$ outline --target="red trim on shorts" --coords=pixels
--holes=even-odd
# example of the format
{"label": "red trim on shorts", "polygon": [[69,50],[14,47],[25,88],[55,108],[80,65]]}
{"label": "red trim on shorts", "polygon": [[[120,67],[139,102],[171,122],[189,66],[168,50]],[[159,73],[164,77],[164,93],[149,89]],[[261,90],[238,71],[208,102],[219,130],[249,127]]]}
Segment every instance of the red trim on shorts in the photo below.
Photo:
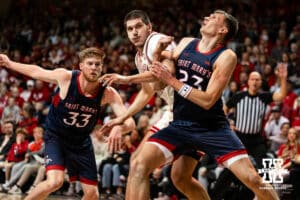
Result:
{"label": "red trim on shorts", "polygon": [[94,185],[98,185],[98,182],[93,180],[88,179],[81,177],[80,178],[80,182],[85,183],[83,184]]}
{"label": "red trim on shorts", "polygon": [[70,182],[74,182],[78,180],[80,178],[77,176],[70,176],[69,179]]}
{"label": "red trim on shorts", "polygon": [[164,146],[171,151],[173,151],[174,150],[176,146],[172,145],[173,144],[168,143],[165,141],[155,138],[149,138],[148,141],[151,142],[155,142],[160,144]]}
{"label": "red trim on shorts", "polygon": [[46,167],[46,171],[53,170],[60,170],[64,171],[65,169],[65,167],[61,165],[51,165]]}
{"label": "red trim on shorts", "polygon": [[150,128],[150,132],[151,130],[154,134],[155,133],[161,129],[157,128],[159,127],[153,126]]}
{"label": "red trim on shorts", "polygon": [[226,161],[231,158],[235,157],[235,156],[243,154],[247,154],[247,153],[246,149],[242,149],[242,150],[233,151],[233,152],[226,154],[217,158],[216,159],[219,164],[220,164]]}

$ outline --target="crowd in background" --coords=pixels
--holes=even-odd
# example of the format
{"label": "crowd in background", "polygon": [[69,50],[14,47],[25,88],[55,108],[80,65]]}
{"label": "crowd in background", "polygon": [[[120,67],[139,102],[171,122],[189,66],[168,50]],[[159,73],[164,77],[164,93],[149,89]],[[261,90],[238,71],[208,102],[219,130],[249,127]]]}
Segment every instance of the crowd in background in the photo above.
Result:
{"label": "crowd in background", "polygon": [[[129,43],[123,23],[123,19],[126,13],[135,8],[143,9],[148,13],[156,31],[174,36],[176,43],[184,36],[198,37],[201,21],[205,15],[216,9],[223,9],[236,16],[240,23],[240,30],[236,39],[228,43],[228,47],[234,49],[238,56],[238,62],[231,81],[223,94],[224,103],[237,92],[247,90],[247,82],[249,73],[256,70],[262,75],[263,83],[262,90],[274,92],[279,89],[279,82],[276,77],[276,67],[279,62],[286,63],[288,70],[288,93],[282,102],[273,102],[267,111],[264,125],[261,132],[266,139],[269,149],[276,156],[281,156],[287,164],[291,158],[285,147],[291,143],[298,149],[300,124],[300,15],[296,0],[289,3],[282,1],[218,1],[214,2],[193,0],[183,3],[179,0],[171,2],[152,2],[142,1],[136,5],[132,2],[128,4],[121,3],[121,7],[117,8],[106,6],[93,7],[88,4],[77,7],[67,0],[36,5],[29,0],[14,1],[7,16],[2,16],[0,23],[0,52],[9,55],[13,61],[35,64],[50,69],[61,67],[72,69],[78,69],[79,60],[77,53],[86,47],[95,46],[103,48],[106,54],[103,73],[116,73],[126,75],[137,73],[134,62],[135,48]],[[25,173],[28,166],[34,166],[34,170],[29,172],[37,174],[42,173],[32,184],[33,188],[43,177],[44,170],[42,160],[33,155],[40,155],[42,150],[41,141],[35,137],[36,128],[41,132],[56,85],[49,84],[34,80],[0,67],[0,119],[1,123],[0,150],[0,167],[5,173],[1,189],[13,193],[25,192],[29,187],[24,187],[24,181],[20,182],[22,174],[16,180],[10,181],[15,175],[14,166],[21,162],[22,172]],[[137,124],[137,129],[124,137],[124,144],[121,151],[113,155],[108,154],[105,150],[105,144],[92,135],[99,172],[100,187],[107,196],[115,193],[121,197],[124,191],[130,156],[137,147],[147,129],[164,113],[164,101],[158,97],[153,97],[142,111],[134,116]],[[165,167],[154,172],[151,179],[153,197],[178,195],[174,190],[170,190],[165,187],[169,169]],[[135,97],[139,89],[139,85],[113,85],[121,94],[125,105],[129,106]],[[102,117],[99,121],[99,126],[115,116],[108,107],[103,110]],[[81,190],[74,184],[70,184],[66,195],[70,195]],[[208,170],[201,165],[198,176],[202,176]]]}

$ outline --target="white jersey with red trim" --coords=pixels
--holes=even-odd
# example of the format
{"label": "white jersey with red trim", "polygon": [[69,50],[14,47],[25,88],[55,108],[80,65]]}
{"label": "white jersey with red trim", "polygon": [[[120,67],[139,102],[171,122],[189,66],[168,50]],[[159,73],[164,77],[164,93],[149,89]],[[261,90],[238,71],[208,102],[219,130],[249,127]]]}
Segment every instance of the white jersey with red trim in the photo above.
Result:
{"label": "white jersey with red trim", "polygon": [[[161,33],[153,32],[148,37],[144,45],[144,47],[142,53],[138,52],[137,53],[135,57],[135,63],[140,74],[146,71],[149,71],[149,67],[152,63],[153,57],[153,52],[155,49],[160,38],[165,37],[167,36]],[[160,97],[166,101],[166,102],[170,107],[172,110],[174,98],[173,97],[174,89],[169,86],[168,86],[163,89],[159,90],[156,90],[156,92]],[[167,50],[171,51],[171,50],[175,49],[176,45],[173,41],[166,49]],[[152,85],[151,82],[150,85]]]}

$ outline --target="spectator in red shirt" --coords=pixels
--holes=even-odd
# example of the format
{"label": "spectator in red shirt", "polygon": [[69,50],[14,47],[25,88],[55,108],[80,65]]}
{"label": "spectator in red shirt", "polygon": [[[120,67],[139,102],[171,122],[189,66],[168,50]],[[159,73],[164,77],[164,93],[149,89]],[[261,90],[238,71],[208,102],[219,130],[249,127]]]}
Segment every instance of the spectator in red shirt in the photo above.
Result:
{"label": "spectator in red shirt", "polygon": [[278,157],[283,159],[283,163],[282,168],[286,169],[290,169],[292,162],[292,161],[298,153],[299,155],[300,153],[300,146],[298,140],[297,142],[298,135],[298,131],[294,128],[293,127],[289,129],[288,135],[288,139],[287,143],[280,146],[278,152]]}
{"label": "spectator in red shirt", "polygon": [[27,105],[26,103],[21,111],[21,114],[23,118],[22,119],[18,124],[19,127],[22,127],[26,129],[28,136],[32,137],[33,136],[33,132],[34,128],[38,126],[38,121],[37,117],[34,116],[35,110],[33,106],[29,103]]}
{"label": "spectator in red shirt", "polygon": [[28,142],[25,138],[27,134],[26,135],[26,130],[22,128],[17,128],[16,133],[16,142],[12,144],[12,145],[7,155],[5,162],[1,162],[0,164],[0,168],[5,168],[5,181],[8,181],[10,177],[10,173],[12,168],[14,164],[21,161],[25,159],[25,155],[27,151],[28,143]]}
{"label": "spectator in red shirt", "polygon": [[29,99],[29,103],[30,102],[34,104],[39,102],[48,103],[50,100],[50,92],[48,88],[44,82],[39,80],[36,80],[35,84],[35,88],[33,90]]}

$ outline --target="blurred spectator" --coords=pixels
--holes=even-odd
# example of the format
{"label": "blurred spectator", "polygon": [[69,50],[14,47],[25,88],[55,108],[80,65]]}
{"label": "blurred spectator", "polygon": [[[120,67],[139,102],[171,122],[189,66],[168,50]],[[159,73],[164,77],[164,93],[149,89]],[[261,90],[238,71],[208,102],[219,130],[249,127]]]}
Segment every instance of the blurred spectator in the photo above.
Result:
{"label": "blurred spectator", "polygon": [[269,136],[270,143],[270,148],[269,148],[272,153],[276,153],[281,145],[287,142],[287,138],[289,129],[290,127],[290,123],[286,122],[281,125],[280,130],[281,131],[280,134],[276,135]]}
{"label": "blurred spectator", "polygon": [[265,91],[269,91],[272,86],[276,83],[276,77],[274,73],[273,67],[270,65],[272,64],[266,63],[264,66],[262,74],[263,83],[262,88]]}
{"label": "blurred spectator", "polygon": [[283,100],[282,105],[282,112],[283,116],[287,117],[291,122],[293,119],[292,115],[294,103],[297,98],[298,97],[294,91],[294,83],[290,80],[288,78],[287,83],[287,94]]}
{"label": "blurred spectator", "polygon": [[290,128],[288,132],[288,138],[287,142],[279,147],[278,154],[278,158],[282,158],[283,159],[283,163],[282,168],[286,169],[290,169],[292,162],[292,161],[298,153],[299,155],[300,153],[300,147],[298,139],[298,132],[296,129],[292,128]]}
{"label": "blurred spectator", "polygon": [[115,188],[116,190],[116,195],[120,197],[121,196],[123,196],[123,192],[124,182],[122,182],[120,178],[122,170],[123,174],[124,177],[124,171],[128,173],[129,167],[129,161],[130,155],[128,150],[124,144],[123,144],[122,148],[119,152],[112,154],[109,158],[102,162],[102,163],[99,170],[101,174],[101,180],[102,186],[105,191],[106,197],[107,198],[112,195],[111,194],[113,189]]}
{"label": "blurred spectator", "polygon": [[49,90],[47,86],[44,82],[40,80],[36,80],[35,83],[35,88],[34,88],[28,101],[34,104],[39,103],[39,102],[45,104],[49,103],[50,99],[50,94]]}
{"label": "blurred spectator", "polygon": [[15,141],[14,127],[14,123],[11,121],[6,121],[2,124],[1,128],[0,141],[0,161],[4,161],[5,160],[10,149],[12,145]]}
{"label": "blurred spectator", "polygon": [[276,105],[277,106],[273,106],[271,110],[271,115],[270,115],[268,120],[264,127],[264,130],[267,137],[268,138],[271,136],[279,135],[281,132],[280,127],[285,123],[289,123],[289,120],[285,117],[282,115],[281,108],[280,106]]}
{"label": "blurred spectator", "polygon": [[7,104],[8,100],[7,90],[7,86],[2,82],[1,84],[0,82],[0,116],[2,116],[3,109],[4,109]]}
{"label": "blurred spectator", "polygon": [[27,80],[26,84],[26,88],[20,93],[20,97],[22,97],[26,103],[28,101],[34,88],[35,84],[34,80]]}
{"label": "blurred spectator", "polygon": [[11,148],[10,148],[5,161],[0,162],[0,168],[5,169],[5,182],[8,182],[10,178],[11,172],[11,170],[14,164],[20,162],[25,159],[25,155],[27,150],[28,142],[29,141],[25,140],[26,136],[26,132],[25,129],[21,128],[17,128],[16,133],[16,142],[12,144]]}
{"label": "blurred spectator", "polygon": [[224,90],[223,95],[223,99],[225,104],[235,93],[236,93],[240,90],[239,89],[237,82],[236,82],[233,80],[231,80],[228,87]]}
{"label": "blurred spectator", "polygon": [[2,113],[1,121],[3,122],[9,120],[14,122],[17,123],[19,122],[21,117],[20,114],[20,108],[17,104],[16,106],[15,98],[13,97],[9,97],[8,99],[8,103],[6,107],[4,109]]}
{"label": "blurred spectator", "polygon": [[21,108],[22,108],[24,103],[24,99],[20,96],[20,89],[16,86],[11,86],[10,89],[10,96],[15,98],[16,105],[17,105]]}
{"label": "blurred spectator", "polygon": [[29,137],[32,137],[28,139],[32,139],[33,133],[34,128],[38,126],[38,120],[35,116],[35,110],[33,106],[29,103],[25,103],[21,111],[21,114],[22,118],[18,124],[19,127],[21,127],[25,128],[27,132]]}
{"label": "blurred spectator", "polygon": [[33,132],[34,141],[30,142],[28,145],[27,153],[25,155],[25,159],[21,162],[16,163],[12,168],[11,172],[11,176],[9,180],[9,181],[2,185],[2,188],[9,193],[14,194],[20,194],[22,193],[21,189],[29,179],[32,175],[36,174],[40,166],[40,165],[44,164],[44,146],[43,135],[44,129],[41,127],[37,127],[33,130],[34,134]]}

